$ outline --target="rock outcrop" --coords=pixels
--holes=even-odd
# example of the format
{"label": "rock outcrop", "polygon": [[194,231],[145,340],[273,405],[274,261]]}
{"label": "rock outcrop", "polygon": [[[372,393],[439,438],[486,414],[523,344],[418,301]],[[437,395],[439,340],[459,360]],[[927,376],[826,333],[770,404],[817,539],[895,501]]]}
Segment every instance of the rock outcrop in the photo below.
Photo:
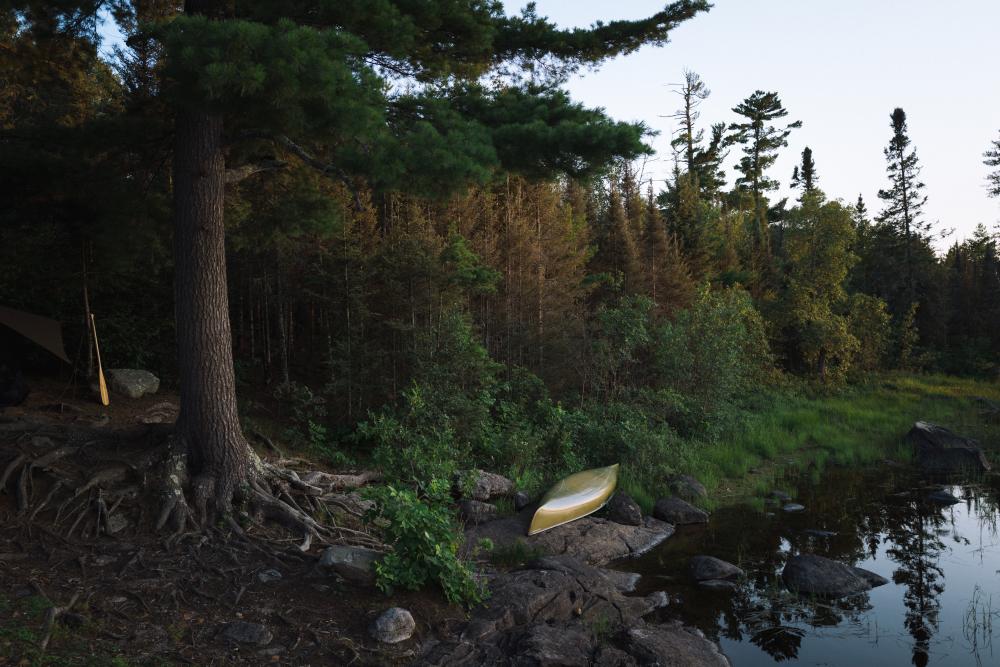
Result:
{"label": "rock outcrop", "polygon": [[468,623],[455,639],[429,643],[416,663],[423,666],[534,665],[545,666],[594,665],[631,665],[648,664],[725,667],[730,664],[716,646],[697,631],[675,624],[658,625],[645,622],[642,617],[655,607],[650,599],[624,597],[601,572],[570,556],[541,558],[524,568],[494,580],[492,597],[474,610]]}
{"label": "rock outcrop", "polygon": [[908,442],[915,447],[916,462],[927,472],[941,473],[964,472],[970,471],[977,472],[989,471],[991,467],[977,441],[959,435],[945,428],[928,422],[917,421],[906,436]]}
{"label": "rock outcrop", "polygon": [[520,540],[527,547],[547,555],[566,555],[573,556],[590,565],[600,566],[617,559],[639,555],[661,543],[674,533],[674,526],[647,516],[639,526],[630,526],[594,516],[585,517],[531,536],[526,535],[533,514],[529,509],[516,515],[481,524],[467,529],[463,548],[468,556],[481,539],[488,538],[498,548],[510,547]]}

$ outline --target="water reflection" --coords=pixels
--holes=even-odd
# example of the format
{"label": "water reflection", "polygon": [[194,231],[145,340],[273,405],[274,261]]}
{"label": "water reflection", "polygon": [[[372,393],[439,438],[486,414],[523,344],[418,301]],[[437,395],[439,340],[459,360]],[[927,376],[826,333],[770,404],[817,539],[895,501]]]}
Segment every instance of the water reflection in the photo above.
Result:
{"label": "water reflection", "polygon": [[[865,471],[832,470],[818,485],[800,486],[797,498],[808,510],[792,515],[771,504],[762,509],[743,505],[716,510],[708,527],[684,529],[662,547],[639,560],[622,562],[620,567],[644,574],[639,593],[667,590],[675,602],[660,613],[695,626],[721,643],[736,665],[770,664],[798,659],[855,666],[879,659],[886,664],[963,665],[991,646],[993,631],[982,619],[997,618],[1000,630],[1000,610],[994,613],[990,595],[1000,599],[997,509],[1000,503],[997,478],[945,485],[963,502],[947,508],[928,501],[929,492],[941,488],[940,481],[924,480],[911,470],[897,469]],[[893,582],[862,595],[831,601],[803,599],[785,591],[779,576],[789,555],[813,553],[875,571]],[[696,554],[713,555],[735,563],[747,572],[747,581],[733,594],[698,589],[686,576],[687,559]],[[977,627],[967,627],[970,608],[978,603]]]}

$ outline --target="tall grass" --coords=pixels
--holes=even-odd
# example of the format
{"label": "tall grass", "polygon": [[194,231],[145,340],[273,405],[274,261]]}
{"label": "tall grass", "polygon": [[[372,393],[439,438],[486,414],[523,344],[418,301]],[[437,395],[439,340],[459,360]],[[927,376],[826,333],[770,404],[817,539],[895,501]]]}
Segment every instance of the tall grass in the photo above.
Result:
{"label": "tall grass", "polygon": [[820,470],[827,465],[861,465],[885,459],[905,462],[912,456],[903,438],[915,421],[924,420],[940,424],[962,434],[979,439],[986,450],[1000,450],[1000,424],[983,418],[980,398],[1000,402],[1000,383],[946,376],[890,374],[864,385],[852,386],[835,393],[824,393],[808,388],[763,392],[752,400],[748,412],[713,443],[691,443],[690,472],[723,495],[750,494],[766,486],[759,476],[787,466]]}

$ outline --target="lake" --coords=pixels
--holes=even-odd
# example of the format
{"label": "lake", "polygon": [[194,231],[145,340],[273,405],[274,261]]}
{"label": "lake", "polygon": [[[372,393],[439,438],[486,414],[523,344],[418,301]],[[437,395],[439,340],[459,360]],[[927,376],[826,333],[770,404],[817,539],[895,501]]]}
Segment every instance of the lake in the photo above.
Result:
{"label": "lake", "polygon": [[[672,603],[658,614],[695,626],[720,645],[735,667],[769,665],[789,661],[797,664],[858,667],[870,665],[1000,665],[1000,643],[992,647],[1000,632],[1000,539],[998,532],[999,479],[992,475],[980,480],[929,480],[907,467],[888,466],[866,470],[834,469],[811,481],[808,476],[784,481],[778,486],[806,508],[799,512],[784,512],[779,501],[749,502],[716,509],[707,526],[680,527],[674,537],[639,559],[620,562],[618,568],[643,574],[637,594],[666,590]],[[876,572],[891,582],[857,596],[832,601],[799,597],[784,589],[780,576],[786,558],[797,553],[814,553]],[[686,572],[691,555],[711,555],[739,565],[748,575],[735,592],[715,592],[699,588]],[[941,488],[950,492],[962,501],[946,507],[928,500],[928,494]]]}

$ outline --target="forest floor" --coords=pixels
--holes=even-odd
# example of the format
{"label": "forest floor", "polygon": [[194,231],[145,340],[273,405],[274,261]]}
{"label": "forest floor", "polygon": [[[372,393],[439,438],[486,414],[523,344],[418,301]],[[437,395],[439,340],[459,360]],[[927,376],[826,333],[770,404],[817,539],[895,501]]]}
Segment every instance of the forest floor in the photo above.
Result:
{"label": "forest floor", "polygon": [[[291,542],[271,555],[239,548],[194,532],[172,541],[154,533],[141,517],[115,537],[82,532],[69,539],[50,525],[27,523],[18,514],[13,493],[0,493],[0,665],[181,665],[276,664],[299,665],[392,665],[409,663],[426,637],[446,638],[466,620],[465,610],[446,603],[436,588],[414,593],[399,590],[390,597],[372,588],[352,586],[316,569],[314,556],[296,559]],[[931,420],[981,440],[988,449],[1000,449],[1000,384],[936,376],[891,375],[871,384],[828,394],[789,393],[770,396],[737,427],[697,457],[699,469],[689,471],[707,481],[715,505],[761,494],[789,467],[819,474],[825,464],[861,464],[880,459],[904,460],[909,458],[901,437],[917,419]],[[111,407],[103,408],[86,395],[73,400],[58,381],[34,381],[32,395],[24,405],[0,414],[0,421],[30,417],[70,426],[125,427],[163,412],[162,403],[177,402],[168,392],[133,401],[116,397]],[[391,647],[378,644],[367,635],[370,622],[391,605],[409,609],[418,623],[413,639]],[[225,634],[242,621],[268,638],[260,645],[231,641]],[[18,445],[0,431],[0,466],[5,466]],[[273,544],[280,541],[275,535],[260,536]],[[32,491],[36,498],[46,492],[41,485]]]}
{"label": "forest floor", "polygon": [[[297,559],[292,539],[282,551],[278,535],[259,535],[275,552],[251,551],[191,532],[175,542],[152,532],[148,513],[114,536],[92,534],[82,521],[80,531],[68,538],[64,533],[71,522],[27,522],[17,507],[12,481],[0,496],[0,665],[83,665],[87,666],[276,664],[293,665],[405,665],[426,637],[448,637],[450,628],[465,618],[463,609],[447,603],[438,590],[398,591],[390,597],[371,587],[352,586],[316,568],[315,554]],[[111,430],[130,427],[169,414],[178,397],[166,391],[135,400],[113,395],[110,407],[100,406],[85,389],[74,392],[59,380],[31,378],[31,393],[23,405],[0,412],[0,423],[30,418],[68,429],[83,427]],[[394,646],[378,644],[367,632],[372,621],[390,606],[402,606],[412,613],[418,625],[412,639]],[[270,638],[259,645],[227,639],[226,629],[240,621],[261,626]],[[14,434],[0,432],[0,473],[19,449]],[[93,460],[128,459],[128,449],[99,452],[100,444],[87,454]],[[42,472],[34,473],[30,493],[36,499],[46,494]]]}

